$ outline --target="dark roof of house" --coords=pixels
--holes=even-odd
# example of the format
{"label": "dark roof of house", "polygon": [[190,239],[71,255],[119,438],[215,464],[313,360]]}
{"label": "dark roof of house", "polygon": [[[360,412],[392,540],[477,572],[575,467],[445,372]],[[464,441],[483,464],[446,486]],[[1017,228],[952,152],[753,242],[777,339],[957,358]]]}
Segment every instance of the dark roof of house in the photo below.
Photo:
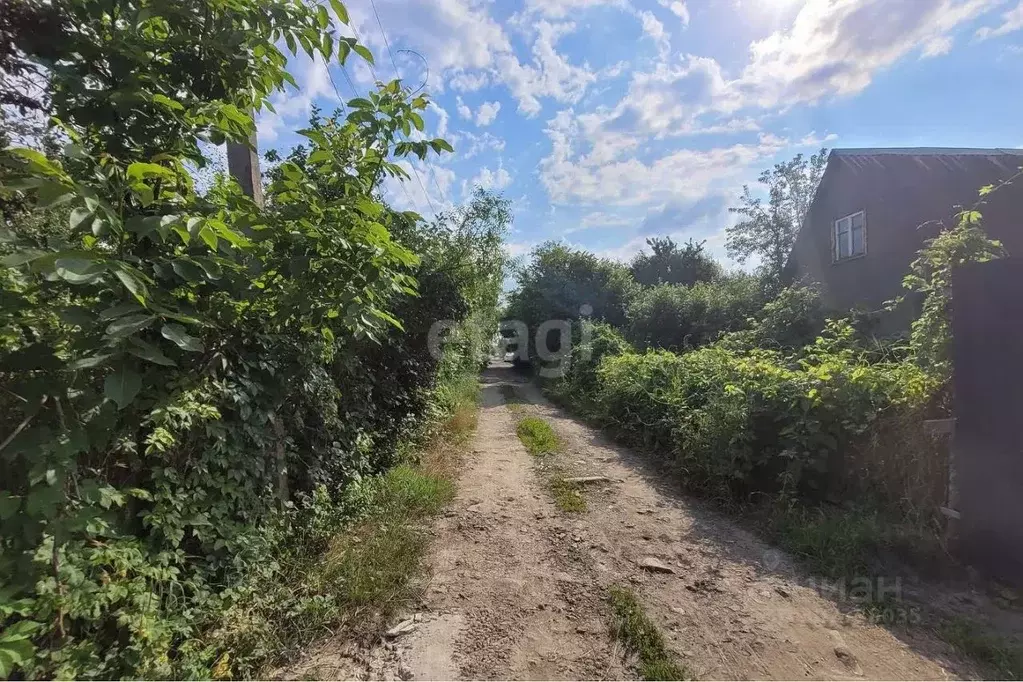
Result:
{"label": "dark roof of house", "polygon": [[1023,148],[1018,149],[1010,148],[953,148],[931,147],[922,147],[918,148],[837,148],[832,150],[831,154],[838,156],[879,156],[883,155],[904,156],[1001,156],[1006,155],[1023,156]]}
{"label": "dark roof of house", "polygon": [[842,164],[859,169],[896,173],[926,173],[939,172],[978,179],[977,186],[1009,178],[1019,172],[1023,162],[1023,149],[997,148],[986,149],[972,148],[887,148],[833,149],[828,162]]}

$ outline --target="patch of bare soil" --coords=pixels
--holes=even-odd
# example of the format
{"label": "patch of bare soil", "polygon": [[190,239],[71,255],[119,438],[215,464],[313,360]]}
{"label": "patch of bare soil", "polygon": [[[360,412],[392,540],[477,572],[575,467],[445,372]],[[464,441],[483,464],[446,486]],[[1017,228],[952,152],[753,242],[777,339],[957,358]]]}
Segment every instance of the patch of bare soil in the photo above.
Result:
{"label": "patch of bare soil", "polygon": [[[894,634],[825,594],[790,559],[722,515],[680,497],[635,454],[608,441],[595,430],[566,415],[508,369],[487,371],[479,424],[453,505],[435,526],[429,578],[419,611],[396,625],[390,636],[368,649],[326,645],[286,673],[290,677],[389,679],[612,679],[635,677],[633,670],[609,632],[605,596],[611,584],[631,587],[679,659],[699,679],[946,679],[977,674],[923,627]],[[608,480],[585,483],[586,512],[568,513],[556,509],[534,463],[515,435],[516,419],[524,410],[548,418],[565,445],[556,462],[568,476],[603,476]],[[506,406],[500,387],[509,384],[529,403],[514,413]]]}

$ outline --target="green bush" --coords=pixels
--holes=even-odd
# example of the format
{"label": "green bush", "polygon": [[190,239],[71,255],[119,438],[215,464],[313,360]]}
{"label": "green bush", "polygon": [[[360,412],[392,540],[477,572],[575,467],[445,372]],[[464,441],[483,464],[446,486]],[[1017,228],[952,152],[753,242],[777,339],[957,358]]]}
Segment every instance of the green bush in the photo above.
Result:
{"label": "green bush", "polygon": [[[352,103],[347,117],[315,118],[302,135],[309,141],[268,173],[262,207],[221,177],[204,193],[197,190],[189,167],[205,165],[200,142],[246,141],[255,128],[252,115],[291,80],[280,44],[330,60],[369,55],[363,46],[334,32],[327,8],[282,0],[162,4],[71,0],[53,5],[64,39],[41,45],[29,35],[14,35],[15,47],[45,69],[54,115],[68,144],[62,151],[6,148],[0,154],[0,258],[0,432],[11,435],[0,447],[0,677],[200,677],[248,672],[272,653],[255,638],[230,655],[213,635],[256,612],[323,624],[338,596],[289,583],[287,589],[266,591],[264,586],[284,582],[296,555],[320,549],[330,535],[367,510],[366,482],[395,464],[452,403],[460,376],[475,371],[492,333],[503,267],[500,243],[508,204],[480,195],[461,213],[427,226],[419,216],[393,211],[378,199],[378,186],[388,176],[404,177],[398,157],[450,150],[446,141],[414,138],[429,100],[392,80]],[[438,318],[457,321],[440,360],[427,351],[428,330]],[[344,6],[331,0],[337,22],[348,23]],[[237,632],[272,632],[272,622]]]}
{"label": "green bush", "polygon": [[576,321],[585,317],[619,327],[626,323],[626,311],[640,287],[633,279],[627,267],[613,261],[599,258],[591,253],[573,249],[555,242],[547,242],[533,251],[531,262],[517,273],[517,288],[510,296],[504,315],[506,319],[524,322],[530,333],[528,353],[530,360],[536,360],[537,354],[534,345],[534,335],[539,325],[552,320]]}
{"label": "green bush", "polygon": [[919,408],[926,399],[930,385],[922,372],[908,363],[866,364],[857,351],[842,347],[852,330],[846,325],[836,323],[797,360],[775,352],[762,350],[741,352],[714,345],[681,355],[661,351],[605,357],[598,368],[599,384],[594,401],[599,418],[629,440],[641,444],[666,460],[689,485],[731,498],[761,491],[791,495],[820,495],[844,458],[878,419]]}
{"label": "green bush", "polygon": [[754,277],[740,274],[722,277],[712,282],[700,282],[690,286],[663,284],[645,289],[639,293],[629,307],[626,337],[640,349],[656,348],[678,352],[705,345],[717,339],[722,333],[742,329],[748,325],[748,319],[763,307],[765,298],[760,281]]}
{"label": "green bush", "polygon": [[768,302],[751,317],[748,328],[727,334],[723,340],[728,347],[738,349],[763,348],[785,351],[797,350],[811,343],[824,328],[829,313],[821,300],[820,292],[815,285],[796,284],[781,290],[776,297]]}

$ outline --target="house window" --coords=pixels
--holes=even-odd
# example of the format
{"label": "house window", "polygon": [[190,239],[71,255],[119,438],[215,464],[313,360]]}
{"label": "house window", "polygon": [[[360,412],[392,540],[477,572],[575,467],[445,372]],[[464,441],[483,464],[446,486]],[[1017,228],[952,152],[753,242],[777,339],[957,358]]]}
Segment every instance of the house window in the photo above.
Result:
{"label": "house window", "polygon": [[833,241],[833,261],[839,261],[865,254],[865,212],[861,211],[837,220],[834,224]]}

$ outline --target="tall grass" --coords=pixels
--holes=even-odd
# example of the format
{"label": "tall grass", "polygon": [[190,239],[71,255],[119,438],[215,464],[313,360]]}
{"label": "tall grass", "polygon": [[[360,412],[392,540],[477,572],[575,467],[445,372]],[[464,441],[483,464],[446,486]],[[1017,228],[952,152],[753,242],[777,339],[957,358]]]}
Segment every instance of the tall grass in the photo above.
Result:
{"label": "tall grass", "polygon": [[421,595],[423,563],[429,540],[426,523],[453,498],[457,474],[467,440],[476,428],[479,384],[474,376],[444,384],[443,414],[418,446],[409,446],[402,462],[380,476],[349,485],[344,499],[333,499],[322,489],[298,512],[295,521],[275,531],[277,546],[272,554],[283,570],[266,573],[272,580],[257,576],[252,598],[226,607],[207,631],[205,645],[220,653],[215,672],[238,677],[267,677],[274,667],[286,663],[300,648],[322,638],[342,633],[348,639],[374,639],[389,620],[411,608]]}

